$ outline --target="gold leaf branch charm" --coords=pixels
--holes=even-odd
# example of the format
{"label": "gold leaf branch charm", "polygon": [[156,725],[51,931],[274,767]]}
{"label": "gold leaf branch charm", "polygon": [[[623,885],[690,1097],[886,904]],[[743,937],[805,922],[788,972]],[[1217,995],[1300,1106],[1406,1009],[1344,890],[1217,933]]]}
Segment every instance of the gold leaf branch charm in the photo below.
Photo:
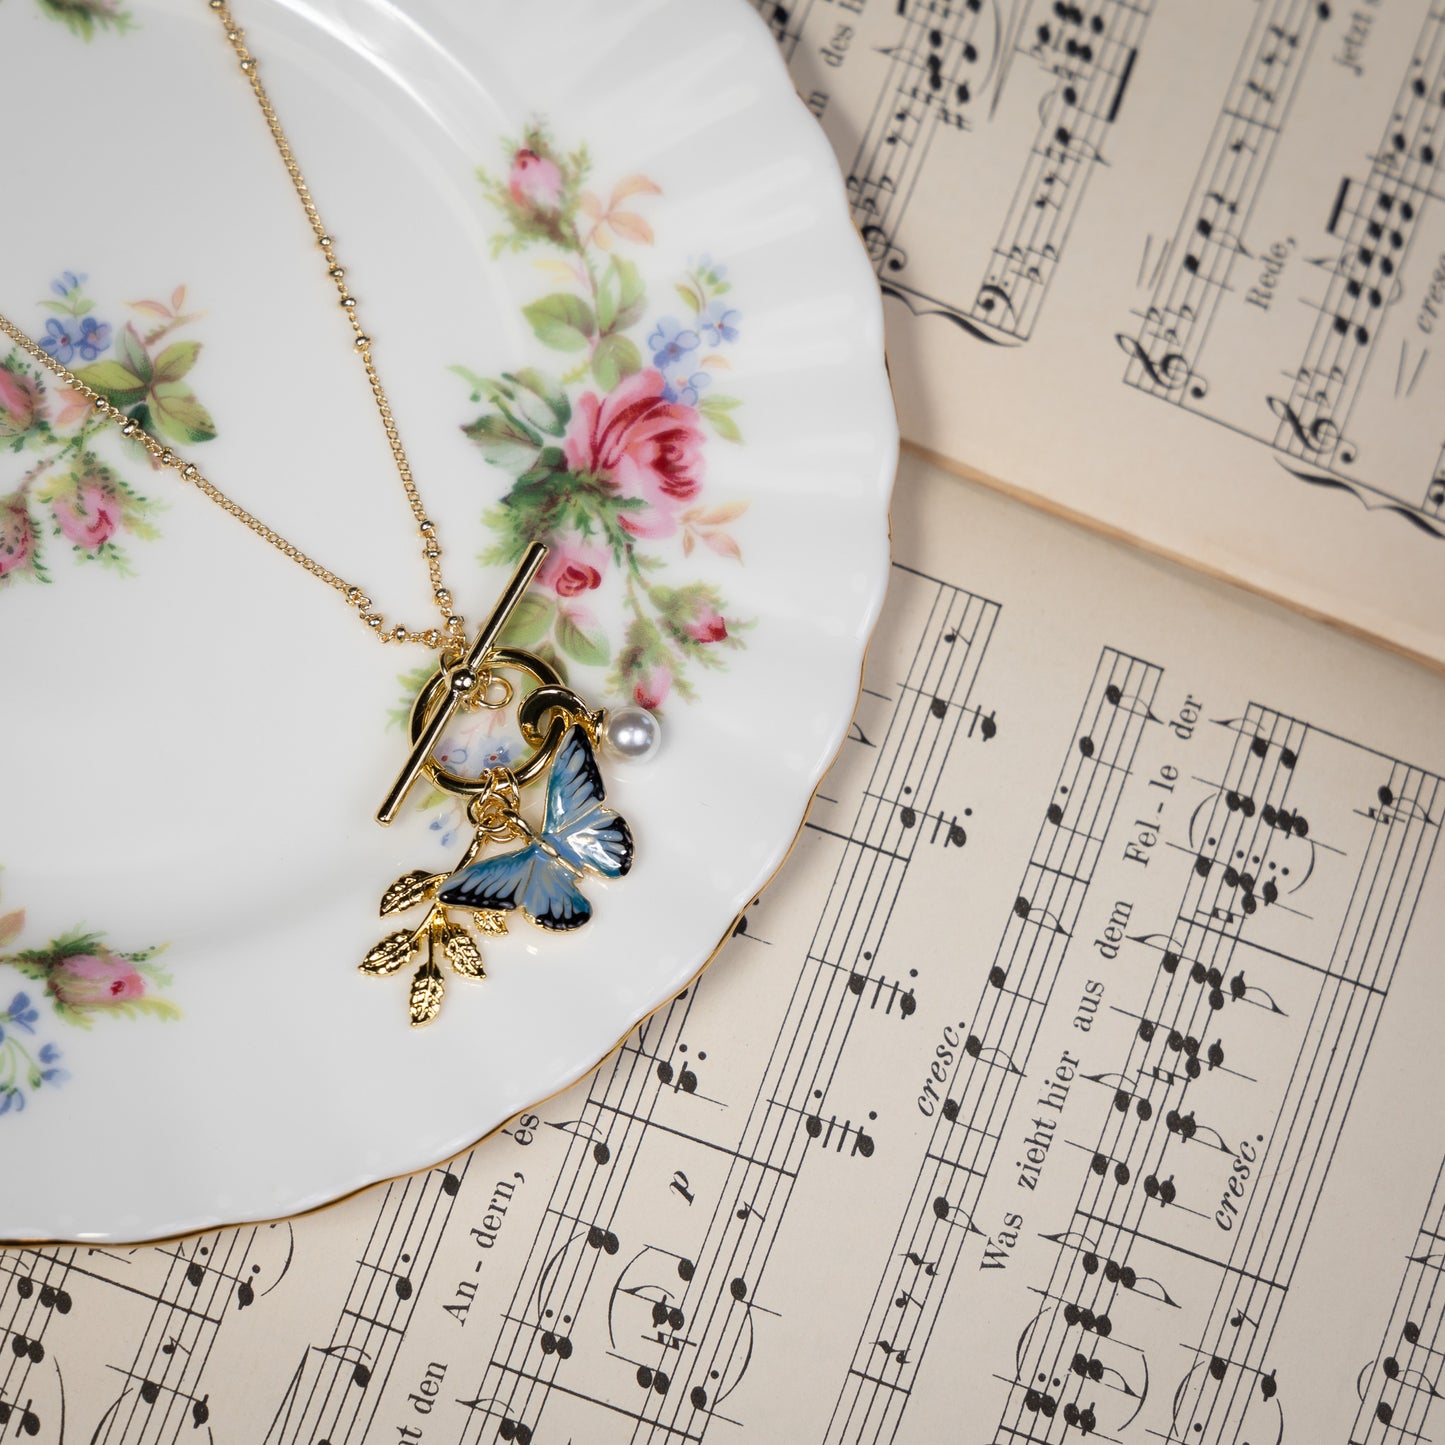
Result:
{"label": "gold leaf branch charm", "polygon": [[[412,1026],[426,1025],[438,1015],[445,996],[445,979],[441,967],[442,961],[463,978],[482,980],[486,976],[480,947],[466,926],[455,918],[451,910],[435,901],[436,892],[455,870],[439,873],[416,869],[395,880],[382,895],[379,911],[382,917],[405,912],[426,902],[430,906],[416,928],[395,930],[373,945],[358,966],[361,973],[375,977],[389,977],[417,959],[418,963],[409,990],[409,1013]],[[504,912],[477,909],[471,913],[474,929],[484,937],[500,937],[508,933]],[[498,831],[497,814],[493,813],[487,823],[482,823],[457,868],[466,867]]]}

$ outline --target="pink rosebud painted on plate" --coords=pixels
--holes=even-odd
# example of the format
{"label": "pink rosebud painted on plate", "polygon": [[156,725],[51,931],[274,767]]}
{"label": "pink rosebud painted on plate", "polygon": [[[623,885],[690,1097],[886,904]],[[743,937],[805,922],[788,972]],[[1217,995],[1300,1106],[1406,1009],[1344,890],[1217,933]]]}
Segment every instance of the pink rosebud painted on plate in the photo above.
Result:
{"label": "pink rosebud painted on plate", "polygon": [[694,408],[663,398],[664,379],[659,371],[650,368],[626,379],[604,398],[591,391],[580,397],[564,446],[565,459],[574,471],[596,476],[618,490],[623,497],[645,500],[648,507],[621,513],[621,527],[638,537],[666,537],[677,531],[677,510],[696,496],[704,480],[703,437]]}
{"label": "pink rosebud painted on plate", "polygon": [[70,955],[60,959],[50,968],[46,988],[62,1007],[81,1011],[89,1011],[111,1007],[144,997],[146,989],[145,981],[131,960],[101,948],[94,953]]}
{"label": "pink rosebud painted on plate", "polygon": [[517,150],[514,156],[509,178],[509,190],[513,200],[519,207],[551,215],[560,208],[563,188],[563,175],[555,162],[524,147]]}
{"label": "pink rosebud painted on plate", "polygon": [[0,578],[36,570],[37,553],[34,527],[22,495],[17,492],[0,500]]}
{"label": "pink rosebud painted on plate", "polygon": [[699,613],[685,629],[686,634],[695,641],[701,643],[713,643],[725,640],[729,635],[724,617],[708,604],[704,604]]}
{"label": "pink rosebud painted on plate", "polygon": [[671,688],[673,677],[671,670],[663,664],[649,669],[634,687],[633,694],[634,701],[640,706],[650,711],[655,711],[659,709],[667,697]]}
{"label": "pink rosebud painted on plate", "polygon": [[536,586],[552,591],[560,598],[570,598],[598,587],[607,568],[609,557],[605,547],[586,544],[578,539],[559,539],[552,542],[548,555],[536,577]]}
{"label": "pink rosebud painted on plate", "polygon": [[38,381],[0,366],[0,443],[26,435],[43,416],[43,392]]}
{"label": "pink rosebud painted on plate", "polygon": [[122,501],[116,494],[92,478],[82,478],[73,491],[56,497],[52,503],[52,513],[62,534],[83,550],[96,551],[111,539],[121,523],[123,514]]}

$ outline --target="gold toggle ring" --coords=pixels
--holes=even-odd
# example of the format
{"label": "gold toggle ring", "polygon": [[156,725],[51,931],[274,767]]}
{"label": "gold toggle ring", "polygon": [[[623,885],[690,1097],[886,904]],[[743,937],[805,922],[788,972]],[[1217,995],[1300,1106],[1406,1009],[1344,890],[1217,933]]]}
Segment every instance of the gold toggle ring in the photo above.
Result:
{"label": "gold toggle ring", "polygon": [[[502,647],[491,650],[478,670],[478,675],[509,669],[529,675],[537,685],[518,705],[518,722],[524,738],[535,750],[525,761],[508,769],[521,787],[538,777],[553,759],[571,723],[580,720],[586,723],[591,719],[581,699],[564,684],[559,674],[542,659],[519,649]],[[442,666],[425,682],[412,705],[409,727],[412,744],[423,736],[435,710],[443,704],[453,686],[452,669]],[[486,794],[493,786],[488,774],[472,779],[451,771],[429,755],[423,763],[423,771],[440,790],[460,797],[477,797]]]}

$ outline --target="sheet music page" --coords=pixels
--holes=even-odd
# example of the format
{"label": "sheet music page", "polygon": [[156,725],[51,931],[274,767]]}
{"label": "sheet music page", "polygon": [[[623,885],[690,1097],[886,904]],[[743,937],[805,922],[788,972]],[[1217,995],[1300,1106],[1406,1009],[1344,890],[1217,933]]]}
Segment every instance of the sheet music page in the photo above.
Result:
{"label": "sheet music page", "polygon": [[1435,855],[1445,803],[1444,682],[1424,669],[906,459],[895,511],[896,563],[856,722],[787,864],[709,971],[575,1088],[521,1116],[468,1156],[309,1216],[141,1249],[21,1248],[0,1252],[0,1438],[27,1441],[480,1445],[484,1442],[1074,1442],[1391,1445],[1436,1433],[1445,1350],[1445,1113],[1439,1072],[1445,861]]}
{"label": "sheet music page", "polygon": [[895,390],[906,436],[966,467],[1438,660],[1445,660],[1445,209],[1440,203],[1445,137],[1445,5],[1438,0],[1080,0],[753,0],[778,37],[796,85],[829,134],[848,182],[853,211],[887,295]]}

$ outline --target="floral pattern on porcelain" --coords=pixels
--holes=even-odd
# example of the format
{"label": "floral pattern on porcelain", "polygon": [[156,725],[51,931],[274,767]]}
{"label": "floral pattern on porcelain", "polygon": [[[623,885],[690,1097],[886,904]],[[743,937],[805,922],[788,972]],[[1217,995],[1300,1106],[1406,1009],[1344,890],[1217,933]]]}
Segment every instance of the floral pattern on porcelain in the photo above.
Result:
{"label": "floral pattern on porcelain", "polygon": [[[164,504],[146,496],[100,456],[94,446],[99,436],[115,431],[113,422],[96,416],[83,396],[57,381],[14,346],[0,358],[0,463],[9,454],[20,459],[18,478],[0,473],[0,590],[23,581],[53,582],[48,548],[55,543],[80,564],[96,563],[126,576],[133,570],[123,539],[150,541],[160,536],[153,520]],[[40,304],[51,313],[35,339],[47,353],[149,431],[171,442],[192,445],[215,437],[215,425],[187,379],[201,351],[201,342],[176,336],[200,315],[186,308],[186,287],[178,287],[168,299],[128,302],[125,321],[101,320],[85,290],[86,276],[68,270],[51,282],[50,295]],[[128,458],[148,470],[156,465],[137,442],[122,442]]]}
{"label": "floral pattern on porcelain", "polygon": [[[641,268],[627,253],[654,243],[646,205],[661,189],[644,175],[627,175],[604,196],[586,187],[593,166],[585,146],[564,153],[541,123],[505,145],[506,173],[477,172],[484,194],[505,221],[492,240],[493,254],[529,252],[551,289],[522,308],[531,332],[559,374],[542,363],[489,379],[456,366],[486,409],[463,427],[485,458],[513,478],[508,492],[484,517],[498,540],[480,559],[488,564],[514,564],[532,540],[545,541],[552,551],[504,637],[508,644],[530,649],[567,677],[571,668],[607,669],[601,691],[657,710],[672,698],[692,698],[695,668],[722,668],[745,627],[712,581],[673,577],[698,547],[740,563],[742,551],[728,527],[746,512],[747,502],[712,503],[707,496],[709,435],[737,445],[743,437],[734,414],[741,401],[714,389],[740,333],[741,312],[731,304],[726,268],[703,256],[674,282],[682,313],[649,316],[648,286]],[[624,617],[620,635],[611,635],[600,617]]]}
{"label": "floral pattern on porcelain", "polygon": [[[24,1109],[28,1096],[44,1088],[62,1085],[70,1076],[61,1065],[62,1053],[56,1042],[38,1040],[44,1008],[47,1021],[89,1029],[97,1017],[152,1017],[169,1020],[181,1017],[181,1010],[157,991],[172,984],[169,973],[153,961],[165,945],[130,952],[110,948],[102,933],[75,928],[39,947],[0,953],[0,966],[9,966],[37,987],[34,995],[24,988],[14,994],[0,1014],[0,1115]],[[21,909],[0,914],[0,951],[18,941],[26,928],[25,911]]]}

